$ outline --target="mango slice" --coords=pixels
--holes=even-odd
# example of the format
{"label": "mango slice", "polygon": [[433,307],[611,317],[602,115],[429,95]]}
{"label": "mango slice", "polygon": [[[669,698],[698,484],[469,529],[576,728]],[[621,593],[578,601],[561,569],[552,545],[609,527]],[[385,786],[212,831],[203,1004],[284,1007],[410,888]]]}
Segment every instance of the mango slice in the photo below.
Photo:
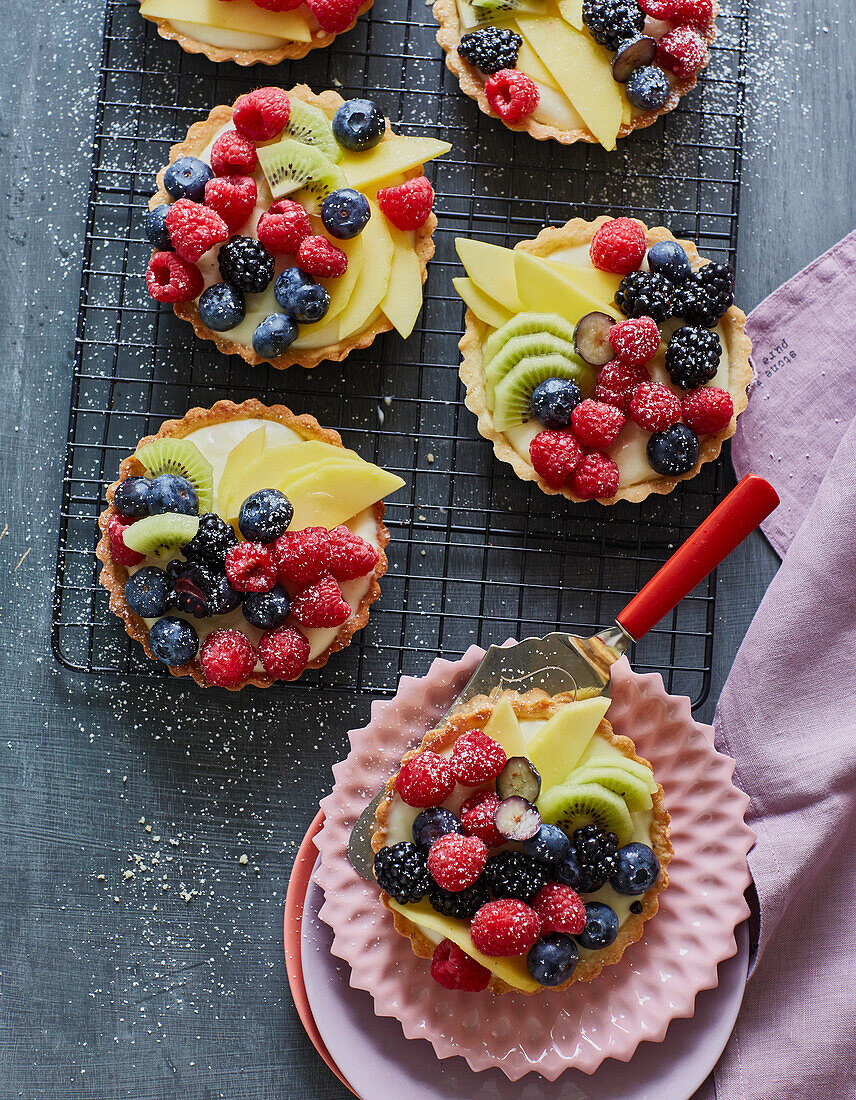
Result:
{"label": "mango slice", "polygon": [[141,15],[152,18],[173,19],[221,29],[243,32],[278,38],[284,41],[308,42],[312,38],[309,26],[298,10],[279,12],[272,12],[261,8],[250,0],[232,0],[228,4],[218,0],[143,0],[140,10]]}
{"label": "mango slice", "polygon": [[[514,252],[514,262],[517,291],[523,308],[539,312],[554,312],[574,323],[587,313],[593,311],[610,312],[604,303],[592,297],[579,288],[562,273],[558,265],[548,265],[544,260],[529,253],[518,250]],[[614,305],[611,311],[613,316],[619,316]]]}
{"label": "mango slice", "polygon": [[403,338],[407,338],[412,332],[422,307],[422,280],[420,263],[407,233],[397,228],[387,221],[386,228],[393,242],[393,253],[387,293],[381,304],[381,310]]}
{"label": "mango slice", "polygon": [[370,463],[345,461],[340,463],[327,463],[315,470],[288,483],[284,489],[295,510],[290,529],[295,531],[311,526],[321,526],[331,529],[345,522],[373,504],[402,487],[405,483],[400,477]]}
{"label": "mango slice", "polygon": [[599,270],[595,268],[575,265],[552,259],[548,256],[543,258],[544,262],[556,269],[557,273],[600,304],[600,309],[615,310],[614,298],[623,276]]}
{"label": "mango slice", "polygon": [[512,705],[508,697],[504,697],[497,704],[484,728],[484,733],[502,745],[509,758],[520,756],[526,757],[528,753],[527,743]]}
{"label": "mango slice", "polygon": [[372,149],[366,152],[346,153],[340,163],[349,185],[354,188],[363,191],[397,173],[406,172],[449,151],[452,147],[449,143],[430,138],[421,138],[396,135],[385,139]]}
{"label": "mango slice", "polygon": [[455,242],[456,249],[469,278],[486,294],[512,313],[520,312],[523,307],[518,294],[515,273],[514,258],[516,254],[513,250],[478,240],[466,238],[458,238]]}
{"label": "mango slice", "polygon": [[[236,494],[241,491],[237,487],[247,466],[256,461],[265,449],[266,427],[263,425],[249,433],[229,452],[216,489],[218,509],[223,509],[226,516],[232,518],[234,506],[232,502]],[[240,498],[242,502],[254,489]]]}
{"label": "mango slice", "polygon": [[389,285],[394,249],[393,241],[387,229],[386,220],[375,203],[371,203],[371,216],[361,235],[365,256],[370,258],[370,262],[364,266],[359,280],[354,288],[347,305],[339,315],[339,340],[365,330],[368,325],[368,320],[381,304],[386,296]]}
{"label": "mango slice", "polygon": [[529,742],[526,754],[541,775],[543,792],[564,782],[570,773],[575,768],[592,739],[609,706],[610,700],[601,696],[570,703],[542,725]]}
{"label": "mango slice", "polygon": [[453,279],[453,284],[457,292],[469,308],[479,319],[492,328],[499,328],[512,318],[512,314],[501,306],[481,289],[470,278],[461,277]]}

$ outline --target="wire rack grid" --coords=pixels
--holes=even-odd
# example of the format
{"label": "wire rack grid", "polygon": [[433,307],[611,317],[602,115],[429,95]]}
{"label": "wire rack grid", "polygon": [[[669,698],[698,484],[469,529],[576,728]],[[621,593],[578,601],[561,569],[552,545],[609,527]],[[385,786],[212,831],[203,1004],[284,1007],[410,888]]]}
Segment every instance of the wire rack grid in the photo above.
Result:
{"label": "wire rack grid", "polygon": [[[456,374],[464,310],[450,283],[459,272],[453,238],[469,234],[507,246],[573,216],[632,214],[696,240],[707,256],[734,259],[737,235],[747,0],[726,0],[709,71],[675,113],[622,141],[613,154],[591,145],[565,147],[510,132],[462,95],[443,63],[430,10],[419,0],[379,0],[353,31],[299,62],[247,70],[186,54],[140,18],[135,0],[107,0],[73,379],[53,627],[53,650],[60,663],[78,672],[146,677],[166,674],[127,639],[98,582],[96,518],[122,458],[164,419],[223,398],[280,401],[342,430],[346,445],[403,477],[407,484],[387,505],[390,569],[368,625],[345,652],[283,691],[316,686],[391,695],[402,674],[420,674],[436,654],[454,658],[467,648],[562,628],[592,631],[607,623],[709,511],[720,493],[724,473],[717,462],[667,497],[653,497],[640,506],[571,506],[517,480],[478,435]],[[441,136],[454,144],[451,152],[432,166],[439,223],[421,318],[409,341],[390,333],[342,363],[279,372],[221,355],[146,296],[143,276],[150,250],[142,231],[143,211],[170,146],[216,103],[228,103],[255,85],[273,83],[372,95],[402,133]],[[663,671],[668,690],[689,694],[697,707],[708,693],[714,625],[715,579],[709,579],[636,648],[636,668]]]}

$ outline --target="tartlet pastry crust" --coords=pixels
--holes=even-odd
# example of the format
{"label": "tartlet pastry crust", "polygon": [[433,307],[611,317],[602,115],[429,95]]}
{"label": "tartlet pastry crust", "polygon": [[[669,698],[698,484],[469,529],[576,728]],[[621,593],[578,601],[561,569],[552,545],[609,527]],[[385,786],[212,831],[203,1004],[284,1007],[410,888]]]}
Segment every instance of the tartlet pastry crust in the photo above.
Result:
{"label": "tartlet pastry crust", "polygon": [[[172,305],[176,316],[192,324],[197,337],[213,342],[221,353],[228,355],[238,354],[250,365],[269,363],[277,370],[299,365],[309,370],[325,360],[341,361],[353,350],[368,347],[377,336],[392,329],[394,325],[382,314],[365,330],[330,345],[304,350],[289,348],[287,353],[274,359],[265,359],[257,355],[251,345],[236,343],[227,339],[227,334],[215,332],[201,321],[196,300]],[[191,125],[184,140],[171,147],[169,161],[157,174],[157,190],[149,201],[149,209],[172,201],[162,184],[166,169],[181,156],[198,156],[212,141],[217,133],[231,121],[233,106],[219,105],[212,109],[207,118]],[[415,234],[414,249],[420,265],[422,284],[426,282],[428,262],[435,252],[433,233],[437,225],[437,218],[432,212],[426,222]],[[317,107],[335,110],[345,101],[338,93],[328,90],[316,95],[305,85],[297,85],[287,91],[288,95]],[[410,175],[423,175],[424,166],[419,164]],[[386,119],[386,133],[392,133],[391,122]]]}
{"label": "tartlet pastry crust", "polygon": [[[491,111],[485,91],[485,77],[458,54],[457,48],[462,36],[462,32],[456,0],[434,0],[433,13],[440,26],[436,37],[446,56],[446,66],[457,78],[463,93],[475,100],[483,113],[501,122],[509,129],[528,133],[537,140],[553,139],[563,144],[571,144],[581,141],[599,144],[598,138],[587,128],[565,129],[539,122],[529,116],[518,123],[507,123]],[[687,80],[677,81],[667,102],[659,110],[640,113],[632,118],[630,123],[621,126],[616,139],[624,138],[633,131],[650,126],[662,115],[669,113],[677,106],[680,98],[695,87],[700,73]],[[711,43],[719,33],[713,21],[705,37]],[[713,20],[719,13],[718,0],[713,0]]]}
{"label": "tartlet pastry crust", "polygon": [[[644,923],[658,912],[658,895],[669,883],[668,866],[674,854],[669,834],[670,816],[665,806],[663,788],[659,784],[653,800],[651,845],[660,863],[660,875],[652,888],[640,898],[643,908],[640,914],[630,913],[621,926],[615,941],[610,947],[581,957],[572,977],[561,986],[540,988],[532,994],[512,986],[493,974],[487,989],[494,994],[517,993],[532,995],[562,991],[575,982],[589,982],[598,976],[604,967],[617,963],[627,948],[642,936]],[[412,757],[424,751],[440,752],[451,747],[462,734],[485,725],[499,699],[508,696],[518,719],[549,719],[564,704],[577,700],[575,692],[561,693],[551,697],[539,688],[522,694],[507,690],[492,696],[479,696],[445,720],[440,727],[426,733],[420,745],[408,752],[402,759],[402,765]],[[435,947],[415,924],[398,912],[391,909],[396,930],[410,939],[413,952],[417,957],[431,959]],[[375,812],[376,828],[372,838],[372,849],[376,852],[386,845],[388,819],[395,790],[396,773],[387,780],[384,797]],[[603,718],[595,734],[617,748],[628,758],[650,767],[649,761],[638,756],[631,739],[616,734],[608,721]],[[381,890],[381,901],[388,909],[388,895]]]}
{"label": "tartlet pastry crust", "polygon": [[[733,383],[729,387],[734,401],[734,413],[730,422],[722,431],[701,438],[699,460],[693,469],[678,477],[656,476],[647,481],[621,488],[611,498],[597,498],[599,503],[611,505],[623,500],[638,504],[652,493],[669,494],[679,482],[696,477],[703,465],[718,458],[724,442],[734,434],[738,417],[745,409],[748,402],[747,389],[754,378],[750,358],[752,344],[745,331],[746,314],[733,305],[721,319]],[[487,408],[482,349],[489,328],[468,309],[465,315],[466,328],[459,345],[463,358],[458,372],[466,388],[465,405],[476,415],[479,433],[491,442],[497,459],[510,464],[521,481],[534,481],[544,493],[562,496],[575,503],[583,502],[567,488],[555,489],[537,474],[531,462],[514,449],[505,434],[495,429],[492,412]],[[545,227],[536,238],[518,242],[514,248],[544,257],[558,249],[589,244],[598,229],[611,218],[602,216],[594,220],[572,219],[560,227]],[[636,218],[645,231],[648,246],[663,240],[679,240],[665,227],[649,228]],[[709,262],[701,257],[694,242],[682,239],[678,241],[687,253],[694,270]]]}
{"label": "tartlet pastry crust", "polygon": [[[305,439],[319,440],[344,449],[339,433],[323,426],[310,414],[297,415],[284,405],[266,406],[254,398],[239,404],[226,400],[219,401],[210,408],[193,407],[182,418],[164,421],[156,434],[141,438],[136,446],[140,447],[156,439],[168,437],[182,438],[199,429],[233,420],[262,419],[282,424],[298,433]],[[109,609],[124,621],[127,634],[142,645],[148,657],[157,661],[148,644],[149,630],[144,620],[132,611],[125,600],[124,587],[129,575],[127,568],[113,561],[109,548],[108,525],[113,516],[118,514],[113,503],[115,490],[121,480],[144,473],[144,468],[132,454],[120,462],[119,477],[107,490],[108,507],[100,514],[98,522],[101,536],[96,548],[96,555],[103,565],[98,580],[110,594]],[[323,667],[331,655],[347,646],[355,633],[366,625],[371,606],[380,596],[379,582],[389,566],[385,552],[390,536],[384,522],[384,503],[382,499],[373,506],[378,545],[378,559],[368,587],[356,612],[342,625],[330,646],[310,662],[306,668],[315,669]],[[183,666],[166,666],[171,675],[178,677],[191,676],[200,687],[208,687],[198,656]],[[249,684],[264,689],[278,680],[263,670],[256,670],[241,686],[227,689],[238,691]]]}

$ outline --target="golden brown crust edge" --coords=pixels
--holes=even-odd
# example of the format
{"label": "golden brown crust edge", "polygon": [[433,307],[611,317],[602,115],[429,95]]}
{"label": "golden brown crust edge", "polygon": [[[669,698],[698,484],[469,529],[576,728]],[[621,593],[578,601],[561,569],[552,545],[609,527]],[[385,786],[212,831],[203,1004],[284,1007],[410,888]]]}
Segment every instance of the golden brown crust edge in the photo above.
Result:
{"label": "golden brown crust edge", "polygon": [[[617,938],[609,948],[581,958],[572,977],[561,986],[540,988],[531,994],[510,985],[494,975],[486,989],[495,994],[522,993],[526,995],[560,992],[576,982],[589,982],[596,978],[605,967],[619,962],[625,950],[642,937],[645,922],[656,914],[659,907],[658,896],[669,884],[668,867],[674,854],[669,834],[670,816],[665,806],[663,788],[659,785],[653,797],[652,846],[660,863],[660,874],[654,886],[641,898],[643,908],[640,914],[630,914],[621,926]],[[499,693],[496,697],[479,696],[448,718],[440,727],[425,734],[420,745],[405,754],[401,763],[426,750],[440,752],[452,746],[459,736],[470,730],[483,727],[500,697],[509,696],[518,719],[549,718],[563,705],[578,698],[572,691],[551,697],[538,688],[523,694],[507,691]],[[399,912],[391,910],[396,932],[410,939],[413,952],[417,957],[431,959],[435,947],[414,924]],[[395,788],[396,772],[385,784],[385,796],[375,812],[376,829],[372,837],[372,849],[376,852],[386,844],[388,819]],[[595,733],[620,750],[627,757],[650,768],[650,762],[637,755],[632,739],[615,734],[609,722],[603,718]],[[381,900],[388,909],[388,895],[381,890]]]}
{"label": "golden brown crust edge", "polygon": [[[182,418],[164,421],[155,435],[143,437],[138,443],[137,448],[157,438],[170,437],[183,438],[200,428],[233,420],[257,418],[279,423],[293,429],[307,439],[316,439],[343,448],[341,436],[335,430],[322,427],[314,417],[308,414],[296,415],[284,405],[266,406],[254,398],[239,404],[226,400],[220,401],[210,408],[193,407]],[[150,660],[157,660],[148,645],[148,628],[144,620],[132,612],[124,597],[124,587],[129,575],[127,568],[114,562],[110,554],[107,530],[111,518],[117,513],[112,500],[120,480],[145,472],[132,454],[120,462],[119,477],[107,490],[108,507],[100,514],[98,521],[101,536],[96,548],[96,555],[103,565],[98,580],[110,594],[109,609],[124,621],[126,633],[141,644]],[[373,506],[378,536],[378,559],[370,584],[355,614],[343,624],[330,646],[310,662],[306,668],[315,669],[323,667],[331,655],[347,646],[355,633],[366,625],[371,605],[380,597],[380,581],[389,566],[385,552],[390,536],[384,522],[384,503],[382,499]],[[171,675],[178,677],[191,676],[200,687],[210,686],[205,678],[197,655],[192,662],[176,667],[167,666]],[[242,685],[226,690],[237,691],[249,685],[261,688],[270,687],[278,679],[263,671],[255,671]]]}
{"label": "golden brown crust edge", "polygon": [[[456,0],[434,0],[433,13],[439,25],[436,37],[446,56],[446,66],[457,78],[463,93],[475,100],[483,113],[502,122],[509,129],[528,133],[536,140],[552,139],[566,145],[582,141],[599,144],[599,140],[587,128],[566,130],[527,118],[515,125],[502,120],[491,110],[484,88],[485,83],[478,70],[468,64],[456,51],[462,35]],[[662,115],[669,113],[678,105],[680,98],[694,88],[703,69],[691,79],[677,82],[669,99],[663,107],[656,111],[645,112],[634,117],[629,124],[621,125],[616,139],[623,138],[635,130],[650,126]],[[719,12],[718,0],[714,0],[713,21],[706,37],[711,43],[719,33],[714,21]]]}
{"label": "golden brown crust edge", "polygon": [[[600,504],[611,505],[623,500],[639,504],[652,493],[667,494],[680,482],[696,477],[703,465],[718,458],[724,442],[735,433],[738,417],[746,408],[748,401],[747,389],[753,378],[750,356],[753,345],[745,332],[746,315],[733,305],[722,318],[732,377],[735,381],[734,412],[730,423],[721,431],[700,440],[699,461],[691,471],[677,477],[659,477],[620,489],[612,498],[597,498]],[[468,309],[465,316],[466,329],[459,344],[463,359],[458,372],[466,388],[465,404],[476,416],[479,433],[493,444],[494,453],[499,460],[508,463],[521,480],[534,481],[543,492],[552,495],[562,495],[573,503],[583,502],[567,488],[556,489],[539,476],[530,462],[513,449],[505,434],[495,429],[492,414],[486,404],[482,349],[487,327]],[[544,228],[536,238],[519,242],[514,248],[538,255],[548,255],[557,248],[588,244],[599,227],[612,219],[602,216],[595,220],[572,219],[563,226]],[[648,245],[664,240],[677,240],[667,228],[659,227],[649,228],[639,221],[645,231]],[[693,241],[680,240],[694,268],[702,266],[702,259]]]}
{"label": "golden brown crust edge", "polygon": [[[191,324],[198,338],[212,342],[223,355],[237,354],[250,365],[269,364],[280,371],[294,365],[310,369],[325,361],[341,361],[354,350],[369,347],[378,335],[391,330],[394,326],[382,313],[368,329],[336,343],[302,352],[289,349],[288,353],[275,359],[265,359],[257,355],[252,346],[231,342],[204,324],[199,316],[198,305],[195,301],[173,304],[174,315]],[[183,141],[171,147],[169,160],[157,174],[157,191],[149,201],[149,209],[172,200],[163,187],[164,172],[180,156],[197,155],[211,142],[215,134],[232,119],[232,106],[218,105],[211,110],[207,118],[191,125]],[[422,284],[427,280],[427,265],[434,253],[433,233],[438,223],[433,212],[415,235],[415,252],[420,265]],[[305,85],[295,85],[287,94],[315,106],[337,108],[345,101],[338,93],[328,90],[316,95]],[[425,167],[419,164],[412,174],[422,175]],[[391,124],[387,118],[387,132],[391,132]]]}

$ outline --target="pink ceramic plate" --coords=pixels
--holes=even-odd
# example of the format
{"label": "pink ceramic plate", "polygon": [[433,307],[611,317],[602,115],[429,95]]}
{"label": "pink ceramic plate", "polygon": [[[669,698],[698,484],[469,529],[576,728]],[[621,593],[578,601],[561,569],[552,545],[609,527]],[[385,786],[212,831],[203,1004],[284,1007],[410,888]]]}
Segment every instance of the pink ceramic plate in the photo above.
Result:
{"label": "pink ceramic plate", "polygon": [[332,952],[351,966],[351,985],[372,994],[376,1015],[397,1017],[407,1038],[427,1038],[440,1059],[460,1055],[477,1071],[497,1066],[513,1081],[534,1070],[552,1081],[570,1067],[590,1074],[608,1057],[627,1062],[642,1040],[661,1042],[672,1019],[692,1016],[697,992],[717,985],[717,964],[735,953],[734,927],[749,913],[743,895],[750,881],[746,857],[755,837],[742,820],[749,799],[732,785],[733,762],[713,749],[712,730],[693,721],[688,699],[668,696],[659,675],[634,675],[625,659],[612,667],[612,703],[607,716],[618,733],[632,736],[641,755],[649,759],[666,793],[676,855],[669,868],[671,882],[644,937],[593,983],[576,985],[561,994],[464,996],[443,990],[430,979],[427,964],[412,955],[409,942],[395,933],[390,914],[380,905],[376,888],[357,877],[346,857],[349,831],[367,801],[397,765],[404,750],[435,724],[481,660],[482,651],[473,646],[459,663],[436,660],[423,679],[403,678],[394,700],[373,704],[370,725],[350,734],[352,752],[334,771],[336,787],[321,804],[326,823],[316,840],[322,863],[315,877],[326,894],[319,916],[334,930]]}

